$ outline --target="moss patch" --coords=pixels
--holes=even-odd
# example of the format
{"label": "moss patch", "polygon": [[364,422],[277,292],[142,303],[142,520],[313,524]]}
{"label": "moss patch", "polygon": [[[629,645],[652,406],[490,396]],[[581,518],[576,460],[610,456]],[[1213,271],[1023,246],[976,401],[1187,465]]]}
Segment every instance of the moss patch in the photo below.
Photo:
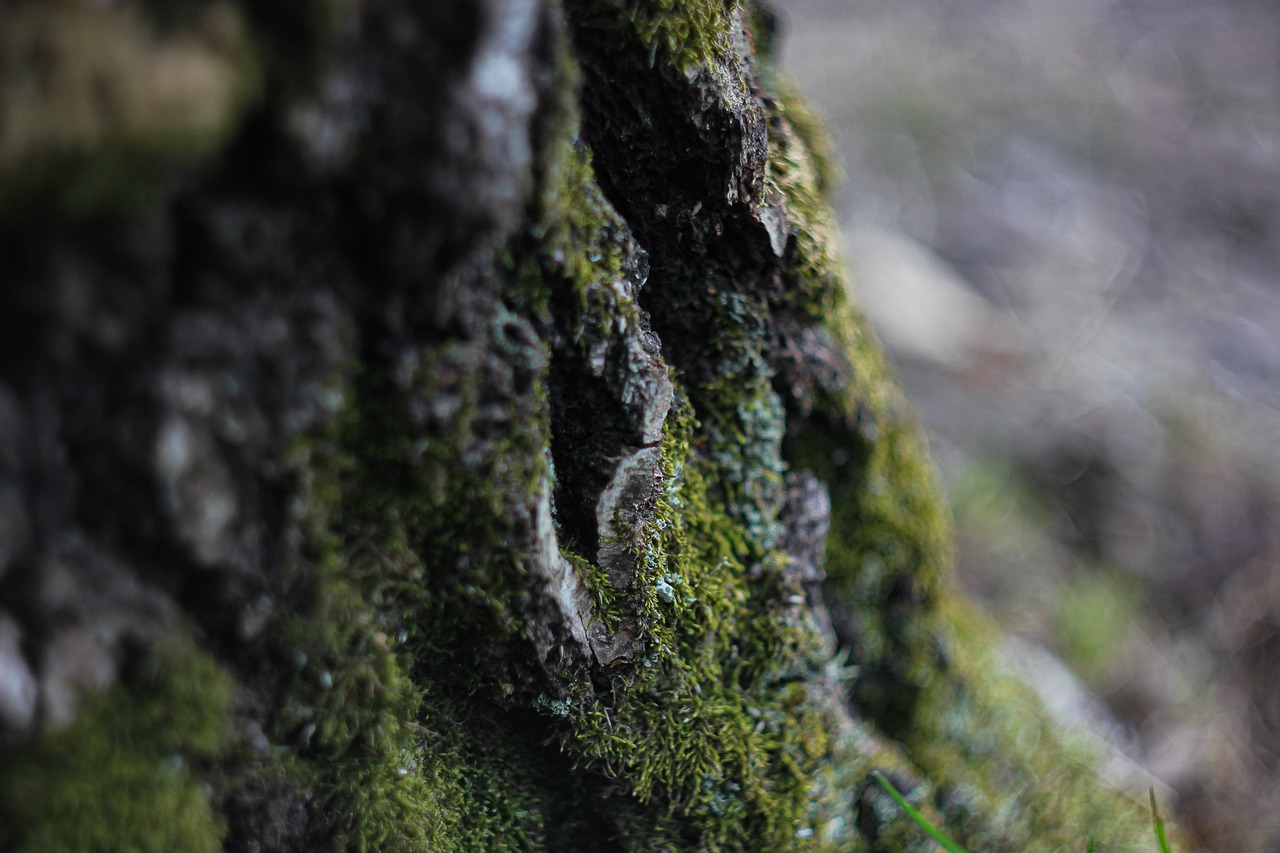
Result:
{"label": "moss patch", "polygon": [[[947,522],[917,429],[864,324],[848,304],[824,193],[831,171],[813,157],[818,131],[789,99],[771,105],[768,176],[703,241],[682,244],[680,230],[652,229],[669,303],[663,305],[684,369],[661,441],[662,494],[626,538],[636,572],[624,583],[580,555],[570,561],[595,591],[596,620],[637,625],[639,651],[608,668],[582,654],[549,607],[540,569],[554,465],[582,447],[551,448],[555,369],[587,384],[587,365],[644,318],[634,299],[646,262],[597,182],[590,150],[578,138],[571,59],[560,56],[559,98],[534,134],[539,163],[524,229],[497,259],[476,258],[453,269],[457,293],[493,295],[461,304],[449,329],[409,309],[391,318],[347,289],[359,361],[336,379],[347,407],[326,432],[296,440],[279,469],[297,475],[274,620],[243,654],[246,703],[267,736],[250,755],[225,746],[232,684],[192,643],[163,646],[110,691],[90,700],[74,726],[12,755],[0,770],[0,847],[24,850],[214,850],[224,834],[200,781],[206,765],[228,802],[255,785],[291,788],[310,819],[305,844],[334,850],[679,849],[926,850],[925,843],[867,776],[882,768],[926,814],[987,849],[1033,849],[1042,837],[1065,843],[1091,831],[1124,844],[1129,814],[1096,789],[1086,761],[1052,735],[1026,691],[990,675],[994,638],[957,606],[946,584]],[[723,2],[577,0],[575,15],[595,15],[631,40],[648,46],[664,94],[684,85],[721,98],[753,97],[747,59],[732,58],[738,6]],[[110,117],[62,143],[48,127],[22,137],[104,173],[58,203],[70,211],[101,212],[105,197],[133,185],[131,167],[96,159],[117,143],[126,162],[176,126],[211,140],[222,131],[179,111],[179,119]],[[783,551],[789,468],[808,467],[825,481],[832,503],[826,590],[849,666],[840,666],[819,597]],[[809,388],[813,412],[789,413],[775,380],[777,337],[817,331],[836,353],[838,381]],[[794,234],[781,265],[749,219],[780,198]],[[159,50],[133,18],[108,18],[127,44]],[[720,61],[711,89],[686,71]],[[706,128],[707,150],[720,150],[724,129]],[[230,121],[230,100],[212,110]]]}
{"label": "moss patch", "polygon": [[116,685],[99,695],[88,697],[73,724],[5,757],[0,767],[0,847],[6,850],[46,853],[75,853],[92,850],[132,850],[147,853],[221,851],[222,824],[213,811],[199,771],[222,753],[227,744],[232,683],[228,676],[188,640],[175,636],[139,661]]}
{"label": "moss patch", "polygon": [[[912,798],[972,849],[1058,850],[1079,846],[1092,833],[1104,850],[1149,849],[1147,819],[1139,805],[1101,785],[1097,777],[1099,757],[1055,728],[1026,686],[1002,673],[995,656],[1002,640],[949,584],[950,535],[935,472],[914,419],[884,364],[878,346],[846,295],[839,260],[830,253],[836,237],[821,191],[829,179],[787,121],[775,121],[771,135],[770,183],[787,201],[798,236],[789,268],[796,306],[823,324],[842,351],[852,377],[845,395],[814,388],[815,417],[797,440],[792,464],[814,470],[829,488],[833,517],[827,552],[828,591],[837,624],[858,667],[849,698],[885,733],[903,743]],[[864,832],[883,850],[898,850],[913,833],[903,834],[901,815],[872,793],[863,795]],[[780,106],[780,118],[794,112]]]}
{"label": "moss patch", "polygon": [[802,610],[781,605],[777,567],[760,564],[767,558],[740,521],[725,514],[712,485],[717,474],[715,464],[690,452],[696,423],[688,407],[669,427],[663,455],[667,486],[641,558],[651,649],[639,667],[614,677],[607,689],[573,709],[572,730],[562,745],[583,766],[610,778],[627,819],[632,850],[667,845],[682,849],[762,849],[774,845],[788,848],[830,843],[842,835],[846,821],[833,818],[842,811],[836,791],[828,801],[819,797],[818,781],[832,760],[834,722],[806,684],[826,663],[830,652]]}
{"label": "moss patch", "polygon": [[0,13],[0,217],[44,215],[77,218],[103,213],[128,215],[151,207],[160,196],[159,178],[212,152],[227,139],[258,86],[259,70],[244,22],[237,8],[227,3],[212,3],[192,28],[161,34],[131,6],[27,3]]}
{"label": "moss patch", "polygon": [[682,70],[709,64],[723,58],[729,49],[729,24],[739,0],[627,0],[622,11],[644,44],[650,46],[651,56],[661,55],[666,62]]}
{"label": "moss patch", "polygon": [[[352,391],[352,405],[338,434],[305,449],[316,457],[307,466],[323,473],[312,489],[309,566],[299,573],[291,597],[298,614],[280,625],[273,642],[296,663],[274,724],[274,736],[292,749],[324,798],[320,811],[332,818],[341,846],[361,851],[523,849],[521,839],[541,837],[549,784],[512,784],[537,772],[520,739],[504,737],[510,728],[477,689],[509,682],[505,653],[517,632],[530,583],[512,526],[512,501],[523,507],[537,486],[545,434],[516,419],[506,424],[505,437],[483,421],[480,377],[458,389],[432,386],[462,354],[448,351],[421,354],[420,370],[405,373],[399,386],[383,375],[361,374]],[[457,393],[460,410],[450,434],[415,431],[411,401],[442,398]]]}
{"label": "moss patch", "polygon": [[1104,786],[1097,780],[1101,758],[1081,740],[1062,731],[1048,720],[1038,700],[1025,685],[1008,675],[996,659],[1002,641],[994,626],[954,598],[948,598],[942,611],[949,657],[946,677],[932,679],[924,690],[907,741],[908,751],[937,788],[937,801],[960,839],[973,849],[1009,849],[1051,851],[1081,846],[1085,837],[1092,834],[1100,850],[1153,850],[1149,816],[1142,804]]}

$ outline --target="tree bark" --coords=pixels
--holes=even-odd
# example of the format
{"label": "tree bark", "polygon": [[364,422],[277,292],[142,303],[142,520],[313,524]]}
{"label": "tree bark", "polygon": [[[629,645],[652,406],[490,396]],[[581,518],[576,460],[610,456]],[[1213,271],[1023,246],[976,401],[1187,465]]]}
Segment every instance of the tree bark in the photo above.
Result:
{"label": "tree bark", "polygon": [[765,3],[680,0],[301,0],[279,4],[67,1],[0,5],[0,806],[0,848],[16,850],[925,850],[928,843],[869,775],[880,769],[934,820],[977,849],[1051,850],[1093,834],[1105,850],[1147,846],[1141,810],[1099,781],[1099,759],[1051,724],[1027,690],[1001,672],[1000,640],[948,587],[946,518],[913,421],[847,294],[824,195],[833,175],[820,128],[773,61],[774,19]]}

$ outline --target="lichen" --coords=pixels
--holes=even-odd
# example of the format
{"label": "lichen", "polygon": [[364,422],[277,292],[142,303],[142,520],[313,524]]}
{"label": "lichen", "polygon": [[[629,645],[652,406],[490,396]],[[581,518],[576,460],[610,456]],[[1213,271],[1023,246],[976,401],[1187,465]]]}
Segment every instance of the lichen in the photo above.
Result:
{"label": "lichen", "polygon": [[772,371],[765,353],[768,340],[768,310],[764,300],[733,292],[717,293],[712,330],[698,353],[699,361],[712,365],[712,380],[688,389],[705,425],[707,455],[718,467],[717,483],[729,514],[741,522],[761,555],[777,548],[780,536],[778,514],[781,504],[781,484],[785,467],[780,450],[785,428],[785,411],[771,383]]}

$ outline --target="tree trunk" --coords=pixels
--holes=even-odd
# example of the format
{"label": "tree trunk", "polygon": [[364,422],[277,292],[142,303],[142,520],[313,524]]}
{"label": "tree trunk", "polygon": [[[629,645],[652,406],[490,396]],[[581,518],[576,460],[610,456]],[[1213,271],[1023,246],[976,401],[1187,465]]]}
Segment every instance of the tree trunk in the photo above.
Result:
{"label": "tree trunk", "polygon": [[870,774],[880,769],[932,819],[979,850],[1055,850],[1094,834],[1103,850],[1149,847],[1140,809],[1098,781],[1099,760],[1051,723],[1027,690],[1001,673],[1000,640],[948,587],[946,519],[913,421],[847,295],[823,193],[832,179],[821,130],[773,62],[773,16],[756,0],[295,0],[289,3],[62,2],[0,5],[0,816],[0,849],[31,851],[930,849]]}

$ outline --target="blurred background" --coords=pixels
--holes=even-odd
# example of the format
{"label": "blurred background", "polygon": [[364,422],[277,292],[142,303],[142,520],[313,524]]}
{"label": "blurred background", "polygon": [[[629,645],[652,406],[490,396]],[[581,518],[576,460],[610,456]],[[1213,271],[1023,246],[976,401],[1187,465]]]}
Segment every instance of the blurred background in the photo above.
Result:
{"label": "blurred background", "polygon": [[[1184,821],[1213,853],[1280,850],[1280,199],[1280,4],[1265,0],[780,0],[784,60],[828,121],[847,174],[837,199],[855,286],[929,432],[958,523],[960,581],[1014,635],[1013,650],[1052,702],[1079,708],[1080,682],[1103,703],[1091,712],[1123,754],[1117,775],[1130,783],[1143,767],[1167,784]],[[1076,674],[1073,679],[1039,649],[1048,649]]]}

